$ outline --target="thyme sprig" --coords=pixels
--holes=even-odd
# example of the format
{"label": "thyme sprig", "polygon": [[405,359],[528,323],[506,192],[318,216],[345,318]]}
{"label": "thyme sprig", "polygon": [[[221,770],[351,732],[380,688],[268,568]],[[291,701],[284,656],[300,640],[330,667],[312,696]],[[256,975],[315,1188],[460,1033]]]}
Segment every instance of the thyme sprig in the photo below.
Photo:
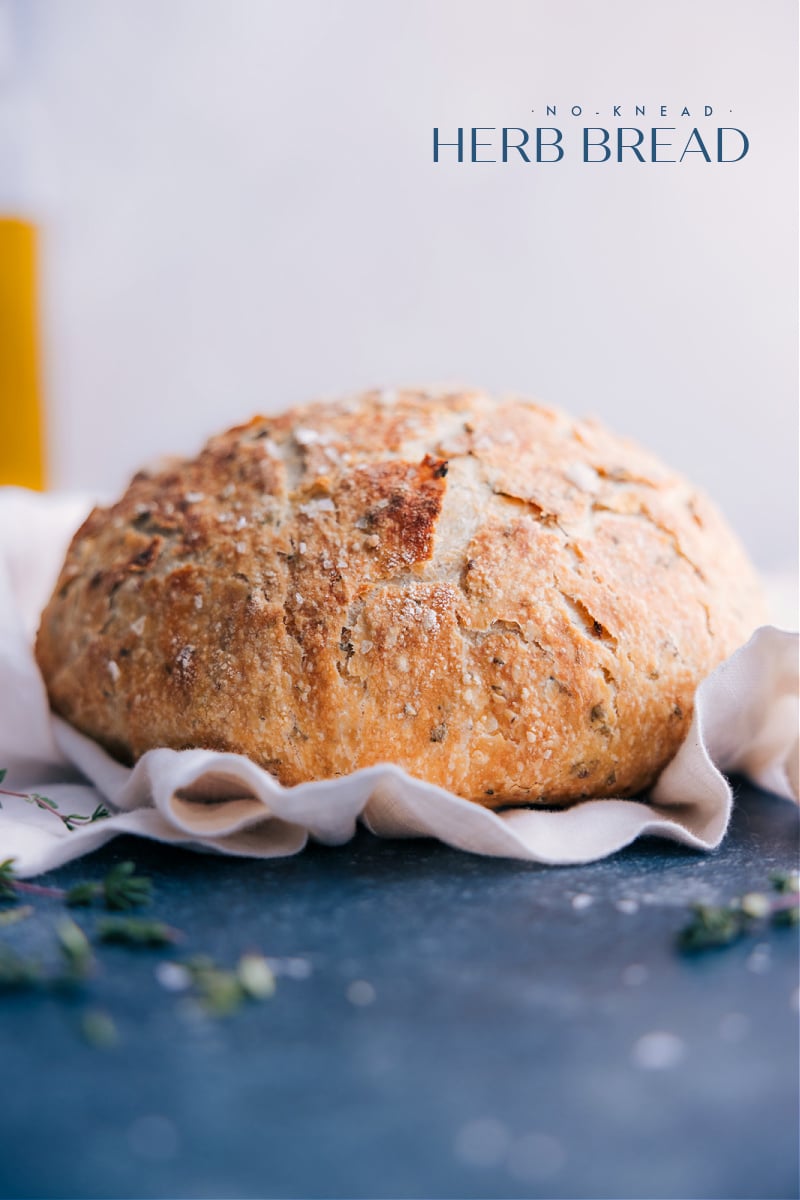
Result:
{"label": "thyme sprig", "polygon": [[[186,936],[181,931],[161,921],[121,914],[126,910],[151,902],[153,886],[149,878],[135,874],[135,864],[129,860],[118,864],[100,881],[82,881],[66,891],[22,882],[14,876],[14,860],[9,858],[0,863],[0,899],[16,901],[20,892],[31,892],[60,899],[72,908],[100,903],[115,913],[97,917],[92,936],[97,943],[116,943],[129,947],[172,947]],[[186,978],[184,986],[192,991],[195,1003],[207,1016],[220,1017],[232,1014],[248,1002],[268,1000],[275,992],[276,978],[266,958],[256,951],[243,954],[233,968],[223,967],[207,956],[197,955],[179,963],[165,964]],[[0,992],[11,990],[47,990],[55,992],[87,987],[97,963],[87,932],[71,918],[64,916],[55,925],[55,936],[61,959],[59,968],[45,967],[38,960],[24,957],[0,941]],[[87,1043],[104,1049],[117,1043],[118,1035],[112,1016],[91,1008],[85,1012],[80,1028]],[[31,906],[6,910],[1,916],[23,919],[35,912]],[[12,920],[0,920],[0,924],[12,924]]]}
{"label": "thyme sprig", "polygon": [[184,936],[181,931],[159,920],[148,920],[135,917],[109,916],[98,919],[96,927],[97,936],[100,941],[110,943],[119,943],[131,946],[141,946],[158,947],[172,945],[182,940]]}
{"label": "thyme sprig", "polygon": [[271,997],[275,991],[275,976],[263,955],[251,952],[241,956],[235,969],[228,969],[218,966],[211,957],[203,955],[197,955],[180,964],[187,972],[203,1009],[209,1015],[218,1017],[229,1015],[238,1010],[247,1000],[262,1001]]}
{"label": "thyme sprig", "polygon": [[127,861],[115,865],[101,881],[81,881],[67,890],[30,883],[17,879],[14,873],[14,858],[9,858],[0,862],[0,900],[16,901],[19,893],[44,896],[62,900],[70,907],[88,906],[97,900],[103,902],[106,908],[113,911],[123,911],[152,903],[152,883],[149,878],[135,874],[135,862]]}
{"label": "thyme sprig", "polygon": [[692,904],[692,919],[678,934],[678,948],[686,954],[729,945],[750,934],[759,931],[768,923],[777,926],[792,926],[800,923],[800,877],[797,872],[773,872],[769,879],[776,897],[763,892],[749,892],[725,905],[716,906],[703,904]]}
{"label": "thyme sprig", "polygon": [[80,882],[69,889],[66,893],[66,904],[73,907],[88,906],[96,900],[102,900],[107,908],[111,910],[122,911],[150,904],[152,900],[152,883],[147,877],[135,875],[135,862],[126,861],[115,866],[101,882],[93,881]]}
{"label": "thyme sprig", "polygon": [[55,928],[56,941],[61,955],[61,964],[59,968],[46,970],[39,960],[22,956],[5,943],[0,942],[0,992],[11,990],[28,990],[42,988],[60,989],[73,988],[84,983],[94,970],[94,957],[85,932],[74,922],[64,917]]}
{"label": "thyme sprig", "polygon": [[[91,815],[75,813],[67,814],[61,813],[57,802],[41,794],[33,792],[28,793],[16,791],[0,787],[0,794],[21,799],[57,817],[69,831],[73,831],[77,828],[111,816],[108,809],[103,803],[98,803]],[[7,772],[7,768],[0,768],[0,783],[4,782]]]}
{"label": "thyme sprig", "polygon": [[18,893],[22,892],[32,895],[45,896],[63,900],[65,893],[63,889],[28,883],[17,879],[14,874],[14,858],[8,858],[0,862],[0,901],[18,901]]}

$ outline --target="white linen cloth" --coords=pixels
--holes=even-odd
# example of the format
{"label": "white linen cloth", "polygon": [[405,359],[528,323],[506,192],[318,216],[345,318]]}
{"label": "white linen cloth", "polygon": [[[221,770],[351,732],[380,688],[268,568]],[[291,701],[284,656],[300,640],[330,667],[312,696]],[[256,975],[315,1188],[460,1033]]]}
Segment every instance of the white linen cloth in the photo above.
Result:
{"label": "white linen cloth", "polygon": [[358,819],[379,836],[430,836],[469,852],[554,864],[583,863],[606,856],[645,834],[662,836],[705,851],[716,847],[726,833],[733,797],[722,771],[742,771],[761,787],[789,798],[798,799],[798,635],[765,626],[699,686],[690,734],[647,800],[591,799],[561,811],[520,809],[497,814],[412,777],[389,763],[333,780],[286,788],[246,757],[204,750],[152,750],[131,770],[111,759],[100,747],[50,714],[44,688],[31,647],[40,611],[49,596],[70,537],[90,507],[87,498],[37,494],[0,488],[0,766],[8,770],[2,789],[43,793],[58,804],[60,812],[90,814],[102,800],[113,815],[70,832],[58,818],[21,799],[0,794],[0,860],[13,857],[18,875],[33,876],[93,850],[122,832],[210,851],[265,858],[294,854],[312,838],[332,845],[352,838]]}

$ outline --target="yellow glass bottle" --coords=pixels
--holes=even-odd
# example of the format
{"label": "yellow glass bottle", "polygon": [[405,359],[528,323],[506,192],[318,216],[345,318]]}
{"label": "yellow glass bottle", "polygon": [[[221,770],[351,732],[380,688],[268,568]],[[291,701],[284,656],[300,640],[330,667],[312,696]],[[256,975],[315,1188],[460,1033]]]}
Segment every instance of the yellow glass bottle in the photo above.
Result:
{"label": "yellow glass bottle", "polygon": [[0,215],[0,484],[13,484],[41,490],[46,486],[43,441],[43,416],[38,353],[37,246],[36,227],[28,221]]}

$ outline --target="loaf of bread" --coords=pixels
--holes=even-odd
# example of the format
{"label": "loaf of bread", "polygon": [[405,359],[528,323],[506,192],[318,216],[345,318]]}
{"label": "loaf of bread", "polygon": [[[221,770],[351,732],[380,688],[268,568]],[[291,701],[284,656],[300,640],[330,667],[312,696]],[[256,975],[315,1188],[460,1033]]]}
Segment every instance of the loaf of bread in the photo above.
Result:
{"label": "loaf of bread", "polygon": [[638,447],[600,427],[518,399],[494,400],[481,392],[375,392],[259,418],[211,439],[198,456],[139,473],[116,505],[94,510],[75,536],[39,630],[35,652],[55,711],[128,764],[153,747],[204,747],[244,754],[288,785],[338,776],[384,761],[483,805],[565,804],[587,796],[628,796],[647,788],[675,753],[688,729],[696,686],[763,618],[757,580],[737,540],[707,498]]}

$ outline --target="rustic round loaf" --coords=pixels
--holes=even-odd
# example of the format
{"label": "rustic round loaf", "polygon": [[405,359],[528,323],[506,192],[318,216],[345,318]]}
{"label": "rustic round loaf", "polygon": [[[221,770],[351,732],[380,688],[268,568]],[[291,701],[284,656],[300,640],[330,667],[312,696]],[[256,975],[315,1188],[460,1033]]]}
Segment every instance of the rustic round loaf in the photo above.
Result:
{"label": "rustic round loaf", "polygon": [[381,761],[401,764],[408,772],[485,805],[562,804],[587,796],[627,796],[650,786],[686,736],[697,683],[744,640],[762,617],[759,586],[739,544],[708,499],[641,449],[600,427],[518,399],[494,400],[482,393],[376,392],[263,417],[211,439],[198,456],[137,474],[118,504],[94,510],[75,536],[39,630],[36,652],[54,710],[127,763],[154,747],[204,747],[245,754],[287,784],[338,776]]}

